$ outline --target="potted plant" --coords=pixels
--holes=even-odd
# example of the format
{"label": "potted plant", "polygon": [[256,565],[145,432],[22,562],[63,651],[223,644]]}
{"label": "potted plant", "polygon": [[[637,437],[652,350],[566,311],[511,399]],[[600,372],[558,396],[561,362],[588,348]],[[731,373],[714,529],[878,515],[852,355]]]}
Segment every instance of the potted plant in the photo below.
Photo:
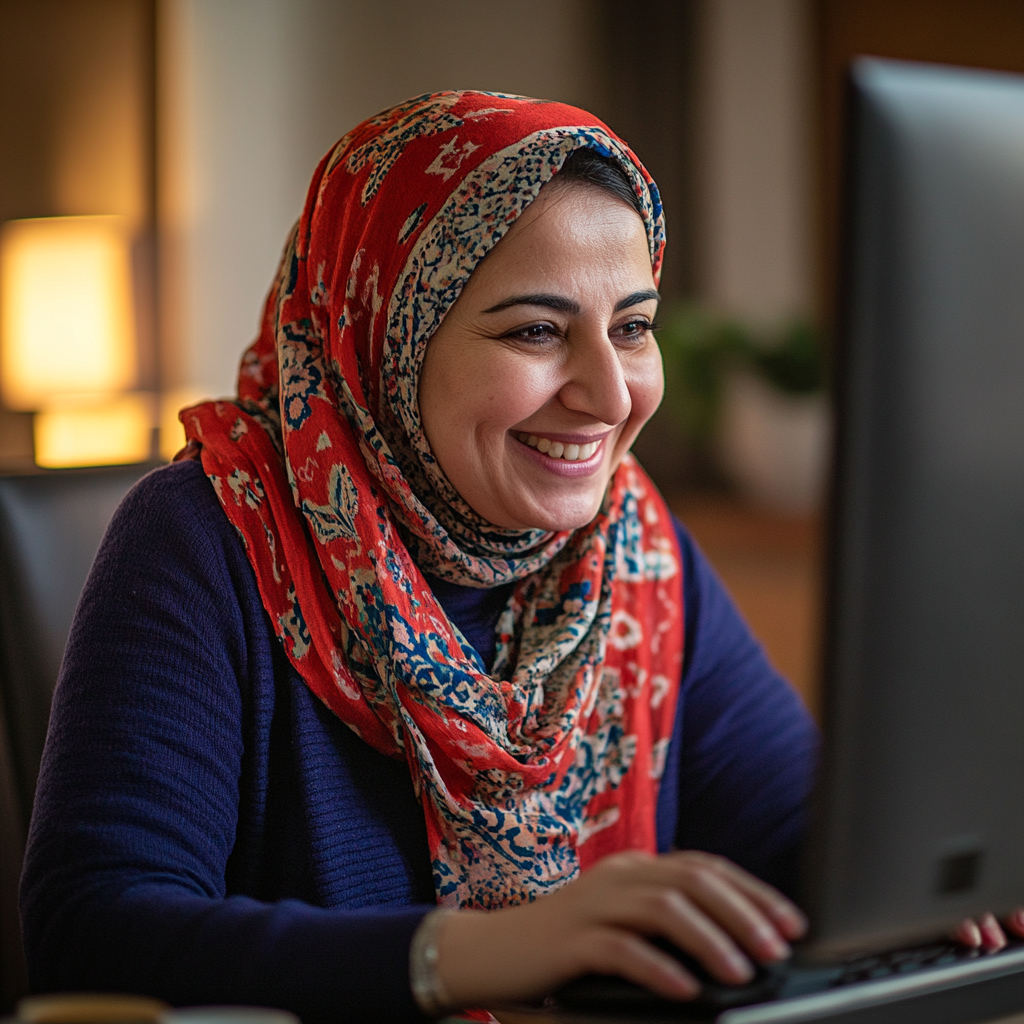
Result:
{"label": "potted plant", "polygon": [[830,418],[826,395],[823,347],[819,333],[807,321],[795,320],[772,332],[759,332],[692,303],[667,310],[658,337],[665,365],[666,385],[665,409],[688,438],[714,452],[724,472],[748,499],[780,511],[805,514],[820,504],[829,454]]}

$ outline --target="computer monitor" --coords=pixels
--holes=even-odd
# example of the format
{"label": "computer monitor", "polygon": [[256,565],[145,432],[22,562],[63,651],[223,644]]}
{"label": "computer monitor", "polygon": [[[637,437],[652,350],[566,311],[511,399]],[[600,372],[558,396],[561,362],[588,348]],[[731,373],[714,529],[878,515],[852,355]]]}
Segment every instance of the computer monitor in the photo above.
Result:
{"label": "computer monitor", "polygon": [[708,982],[697,1007],[665,1002],[621,979],[590,975],[560,990],[560,1005],[633,1020],[648,1013],[729,1024],[842,1021],[846,1024],[959,1024],[1019,1012],[1024,1005],[1024,944],[990,957],[975,957],[949,943],[879,955],[900,946],[944,936],[964,918],[1024,906],[1024,77],[865,58],[852,68],[843,294],[837,366],[837,431],[827,588],[823,758],[805,848],[802,899],[811,927],[795,958],[738,990]]}
{"label": "computer monitor", "polygon": [[942,933],[966,916],[1024,905],[1024,76],[866,59],[852,68],[845,253],[837,367],[838,430],[828,578],[823,767],[812,814],[803,900],[813,926],[804,953],[828,957],[902,944]]}

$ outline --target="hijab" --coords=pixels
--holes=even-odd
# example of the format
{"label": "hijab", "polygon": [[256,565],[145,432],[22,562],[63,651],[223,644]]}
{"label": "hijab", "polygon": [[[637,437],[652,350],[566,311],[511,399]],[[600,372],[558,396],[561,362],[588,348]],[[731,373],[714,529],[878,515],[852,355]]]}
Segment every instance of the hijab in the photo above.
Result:
{"label": "hijab", "polygon": [[[665,230],[656,185],[627,146],[591,114],[565,105],[499,94],[447,92],[411,99],[356,126],[319,164],[265,304],[259,335],[242,357],[236,399],[201,403],[181,413],[193,458],[197,455],[244,544],[267,613],[295,671],[336,716],[377,751],[406,761],[424,813],[438,903],[488,909],[527,901],[557,888],[606,853],[625,848],[654,850],[657,789],[673,727],[682,656],[681,565],[673,524],[661,497],[630,455],[621,461],[595,520],[574,531],[510,530],[484,521],[454,490],[434,458],[419,419],[417,388],[425,347],[472,272],[575,149],[586,146],[622,166],[642,209],[655,279],[660,269]],[[514,583],[498,624],[496,662],[488,666],[447,617],[422,574],[479,589]]]}

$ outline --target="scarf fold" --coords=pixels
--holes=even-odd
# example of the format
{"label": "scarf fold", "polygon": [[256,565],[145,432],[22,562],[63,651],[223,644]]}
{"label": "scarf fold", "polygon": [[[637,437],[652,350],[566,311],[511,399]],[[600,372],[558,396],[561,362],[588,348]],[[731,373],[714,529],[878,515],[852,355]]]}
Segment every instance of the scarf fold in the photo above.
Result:
{"label": "scarf fold", "polygon": [[[681,565],[671,517],[660,496],[630,455],[622,460],[596,519],[581,529],[560,533],[503,529],[483,521],[450,485],[431,452],[419,419],[417,388],[425,347],[473,270],[577,147],[590,147],[620,163],[641,201],[656,278],[665,237],[657,187],[626,145],[591,115],[571,107],[498,94],[443,93],[407,101],[357,126],[319,165],[264,308],[260,334],[242,358],[236,399],[203,403],[182,411],[181,420],[231,522],[241,534],[266,610],[291,662],[306,683],[347,726],[380,752],[406,760],[424,811],[439,903],[490,909],[529,900],[559,887],[592,862],[619,848],[654,849],[657,787],[672,729],[682,658]],[[516,582],[499,622],[495,665],[488,667],[442,610],[421,572],[477,588]]]}

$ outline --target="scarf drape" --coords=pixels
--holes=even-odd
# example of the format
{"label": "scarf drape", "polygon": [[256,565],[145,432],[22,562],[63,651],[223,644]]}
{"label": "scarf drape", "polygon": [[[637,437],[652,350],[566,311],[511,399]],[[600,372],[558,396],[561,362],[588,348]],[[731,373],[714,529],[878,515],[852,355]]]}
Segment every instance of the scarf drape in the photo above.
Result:
{"label": "scarf drape", "polygon": [[[341,721],[377,750],[406,760],[423,807],[439,903],[489,909],[530,900],[565,883],[605,853],[624,848],[654,849],[657,788],[672,728],[682,656],[681,566],[671,517],[656,490],[629,455],[617,469],[598,516],[585,528],[561,533],[505,530],[483,521],[454,490],[435,461],[419,420],[417,385],[425,347],[470,274],[576,147],[590,147],[620,163],[641,202],[656,279],[665,238],[657,187],[626,145],[592,115],[565,105],[471,91],[418,97],[370,119],[345,136],[319,164],[266,303],[259,335],[242,359],[236,399],[203,403],[181,412],[186,433],[246,549],[268,614],[295,670]],[[498,624],[496,664],[488,667],[443,612],[421,572],[466,586],[516,585]]]}

